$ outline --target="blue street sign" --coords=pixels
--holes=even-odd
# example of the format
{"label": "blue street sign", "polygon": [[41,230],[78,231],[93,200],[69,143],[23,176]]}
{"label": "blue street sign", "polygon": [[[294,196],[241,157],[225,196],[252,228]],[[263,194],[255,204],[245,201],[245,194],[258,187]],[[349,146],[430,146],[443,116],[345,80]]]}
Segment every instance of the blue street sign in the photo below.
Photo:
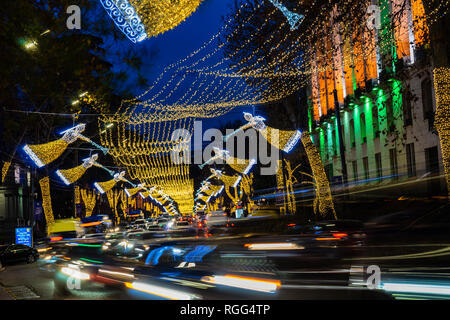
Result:
{"label": "blue street sign", "polygon": [[15,232],[16,236],[15,243],[18,244],[22,244],[27,246],[32,247],[32,228],[30,227],[26,228],[15,228]]}

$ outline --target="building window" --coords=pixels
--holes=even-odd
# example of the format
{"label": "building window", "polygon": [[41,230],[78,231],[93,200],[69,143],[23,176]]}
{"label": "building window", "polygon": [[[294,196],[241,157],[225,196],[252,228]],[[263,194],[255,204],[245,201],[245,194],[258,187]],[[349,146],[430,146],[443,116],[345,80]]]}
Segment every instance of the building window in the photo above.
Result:
{"label": "building window", "polygon": [[429,173],[433,174],[435,173],[439,173],[439,163],[438,150],[436,146],[435,147],[427,148],[426,147],[425,151],[426,169],[428,174]]}
{"label": "building window", "polygon": [[361,142],[362,144],[367,142],[366,127],[365,113],[361,113],[360,118],[360,124],[361,138]]}
{"label": "building window", "polygon": [[364,157],[363,160],[364,176],[365,180],[368,180],[369,178],[369,166],[368,157]]}
{"label": "building window", "polygon": [[346,143],[344,143],[345,141],[345,136],[346,138],[345,134],[344,127],[341,123],[340,130],[342,139],[343,140],[339,142],[343,144],[343,149],[345,152],[346,148]]}
{"label": "building window", "polygon": [[433,114],[432,87],[431,81],[430,78],[426,78],[421,82],[422,102],[424,120],[427,119],[432,119]]}
{"label": "building window", "polygon": [[357,162],[356,160],[354,161],[352,161],[352,165],[353,173],[354,181],[357,181],[358,177],[358,173]]}
{"label": "building window", "polygon": [[376,137],[374,138],[379,137],[379,125],[378,108],[378,104],[373,104],[372,106],[372,110],[373,128],[373,136]]}
{"label": "building window", "polygon": [[376,170],[377,178],[381,178],[382,176],[382,162],[381,153],[376,153],[375,156]]}
{"label": "building window", "polygon": [[325,172],[329,181],[331,181],[331,179],[333,176],[333,166],[330,162],[330,164],[324,166]]}
{"label": "building window", "polygon": [[406,144],[407,167],[408,171],[408,177],[412,177],[416,176],[416,169],[415,156],[414,143]]}
{"label": "building window", "polygon": [[412,96],[411,92],[409,90],[405,90],[403,93],[402,98],[403,116],[404,126],[407,126],[412,125],[412,107],[411,109]]}
{"label": "building window", "polygon": [[398,176],[398,168],[397,157],[397,153],[395,148],[389,150],[390,156],[390,157],[391,175],[395,178],[399,177]]}
{"label": "building window", "polygon": [[393,109],[393,101],[392,94],[391,94],[384,103],[385,109],[386,107],[387,128],[389,133],[391,133],[395,131],[395,127]]}
{"label": "building window", "polygon": [[336,130],[332,130],[332,135],[333,151],[333,155],[336,156],[337,154],[338,145],[337,143]]}
{"label": "building window", "polygon": [[352,119],[351,118],[349,127],[350,133],[350,143],[352,148],[355,147],[355,133],[354,120]]}

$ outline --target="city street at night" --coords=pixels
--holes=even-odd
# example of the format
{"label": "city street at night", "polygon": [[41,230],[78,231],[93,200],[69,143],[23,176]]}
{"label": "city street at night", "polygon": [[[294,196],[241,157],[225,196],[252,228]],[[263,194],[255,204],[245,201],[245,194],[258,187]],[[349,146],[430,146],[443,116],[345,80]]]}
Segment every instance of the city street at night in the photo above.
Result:
{"label": "city street at night", "polygon": [[[169,319],[280,318],[280,311],[301,315],[306,308],[321,317],[346,317],[357,312],[355,306],[342,301],[368,303],[363,314],[385,312],[384,304],[395,306],[416,301],[450,300],[450,50],[449,3],[444,0],[81,0],[6,0],[1,9],[0,40],[2,50],[0,62],[0,299],[5,309],[36,313],[47,309],[52,316],[64,316],[73,310],[98,316],[112,310],[161,312]],[[18,303],[34,305],[34,301],[64,304],[62,313],[55,313],[51,306],[19,307]]]}

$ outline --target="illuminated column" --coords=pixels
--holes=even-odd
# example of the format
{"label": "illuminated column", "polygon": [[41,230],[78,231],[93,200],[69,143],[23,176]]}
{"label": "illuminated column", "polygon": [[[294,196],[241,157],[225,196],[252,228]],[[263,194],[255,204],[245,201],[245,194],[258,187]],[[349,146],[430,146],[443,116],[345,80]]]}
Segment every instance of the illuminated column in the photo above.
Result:
{"label": "illuminated column", "polygon": [[436,97],[436,106],[435,119],[434,123],[439,135],[440,139],[442,155],[448,190],[450,195],[450,68],[446,67],[440,67],[433,70],[434,78],[434,86]]}
{"label": "illuminated column", "polygon": [[287,210],[287,201],[285,193],[285,178],[283,173],[283,169],[282,160],[278,160],[277,180],[277,192],[281,192],[282,193],[283,201],[283,206],[280,211],[281,214],[286,214]]}
{"label": "illuminated column", "polygon": [[39,180],[40,188],[41,188],[42,198],[43,204],[42,202],[43,209],[47,224],[47,230],[48,234],[50,234],[52,225],[55,223],[52,208],[51,199],[50,188],[49,179],[50,178],[46,177]]}
{"label": "illuminated column", "polygon": [[91,194],[88,190],[82,189],[81,192],[81,196],[85,205],[86,211],[86,215],[84,216],[88,217],[91,216],[92,213],[96,203],[96,195],[94,191],[91,192]]}
{"label": "illuminated column", "polygon": [[304,134],[301,139],[308,157],[316,185],[317,191],[316,198],[318,202],[319,210],[319,214],[323,217],[329,215],[333,215],[334,219],[337,219],[330,188],[329,184],[320,156],[311,140],[309,134]]}
{"label": "illuminated column", "polygon": [[7,172],[11,164],[11,162],[7,161],[9,162],[4,162],[2,169],[2,174],[1,183],[3,183],[6,177]]}

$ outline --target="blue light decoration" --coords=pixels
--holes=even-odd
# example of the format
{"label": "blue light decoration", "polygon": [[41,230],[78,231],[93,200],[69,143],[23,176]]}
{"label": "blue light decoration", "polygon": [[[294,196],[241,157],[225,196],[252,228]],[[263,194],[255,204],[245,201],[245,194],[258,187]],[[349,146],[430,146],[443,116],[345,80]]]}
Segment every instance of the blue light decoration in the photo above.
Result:
{"label": "blue light decoration", "polygon": [[247,167],[244,171],[243,174],[244,175],[248,174],[250,170],[253,166],[255,163],[256,165],[256,159],[250,159],[249,165]]}
{"label": "blue light decoration", "polygon": [[239,176],[236,180],[232,187],[235,188],[236,188],[238,184],[239,184],[242,179],[242,176]]}
{"label": "blue light decoration", "polygon": [[66,177],[62,174],[60,170],[57,170],[56,173],[61,180],[67,185],[70,185],[71,183],[70,181],[66,179]]}
{"label": "blue light decoration", "polygon": [[224,189],[224,188],[223,184],[220,189],[215,193],[215,197],[219,196]]}
{"label": "blue light decoration", "polygon": [[142,23],[140,19],[132,5],[126,0],[99,0],[110,17],[121,31],[134,43],[140,42],[147,38],[147,35],[145,31],[145,27]]}
{"label": "blue light decoration", "polygon": [[285,145],[283,149],[284,152],[289,153],[297,143],[300,138],[301,138],[302,134],[300,130],[297,130],[293,136],[291,136],[287,143]]}
{"label": "blue light decoration", "polygon": [[298,14],[290,11],[277,0],[269,0],[276,8],[280,10],[287,19],[291,27],[290,28],[291,31],[297,29],[303,21],[304,19],[304,15]]}
{"label": "blue light decoration", "polygon": [[101,186],[96,182],[95,181],[94,185],[97,190],[102,194],[106,193],[105,192]]}

